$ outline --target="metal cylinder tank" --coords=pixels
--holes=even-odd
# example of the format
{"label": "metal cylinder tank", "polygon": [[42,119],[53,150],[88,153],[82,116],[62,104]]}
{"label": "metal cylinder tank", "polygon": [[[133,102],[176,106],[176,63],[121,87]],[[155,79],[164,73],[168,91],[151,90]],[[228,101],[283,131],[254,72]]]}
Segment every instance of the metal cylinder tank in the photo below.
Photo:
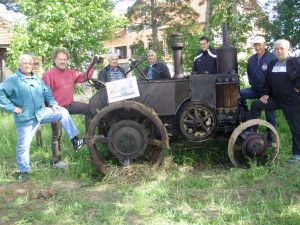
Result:
{"label": "metal cylinder tank", "polygon": [[171,36],[171,47],[173,51],[174,70],[175,73],[174,76],[175,79],[182,78],[184,77],[183,73],[182,62],[182,50],[184,47],[184,42],[183,35],[180,33],[173,33]]}
{"label": "metal cylinder tank", "polygon": [[237,52],[236,48],[233,47],[229,45],[228,40],[228,25],[229,24],[225,23],[222,28],[223,32],[223,45],[219,48],[217,50],[217,70],[218,74],[229,74],[238,73],[238,69]]}

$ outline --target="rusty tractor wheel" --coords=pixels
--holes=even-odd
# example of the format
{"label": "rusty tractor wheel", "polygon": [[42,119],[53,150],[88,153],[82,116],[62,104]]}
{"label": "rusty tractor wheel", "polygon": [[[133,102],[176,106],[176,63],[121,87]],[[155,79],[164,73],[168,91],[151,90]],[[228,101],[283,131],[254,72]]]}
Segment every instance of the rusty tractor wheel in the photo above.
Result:
{"label": "rusty tractor wheel", "polygon": [[250,161],[254,161],[259,165],[264,165],[269,162],[271,162],[275,159],[277,155],[279,150],[280,142],[279,136],[275,128],[269,123],[263,120],[257,119],[252,119],[254,120],[249,120],[239,125],[233,132],[229,140],[228,147],[228,154],[230,159],[234,166],[239,167],[247,166]]}
{"label": "rusty tractor wheel", "polygon": [[120,101],[122,102],[113,103],[99,111],[96,114],[90,123],[87,134],[87,144],[94,164],[97,170],[105,174],[108,173],[108,169],[105,163],[106,159],[102,156],[97,148],[102,144],[106,144],[111,154],[120,160],[131,160],[136,159],[144,155],[147,149],[148,145],[152,145],[156,147],[156,157],[154,161],[154,166],[157,167],[161,164],[166,151],[169,147],[169,142],[167,132],[161,120],[156,114],[154,110],[143,104],[133,101]]}
{"label": "rusty tractor wheel", "polygon": [[216,115],[213,109],[212,109],[208,106],[195,102],[191,103],[189,103],[184,107],[180,116],[179,123],[180,129],[182,133],[185,137],[191,141],[196,142],[201,142],[212,136],[216,128]]}

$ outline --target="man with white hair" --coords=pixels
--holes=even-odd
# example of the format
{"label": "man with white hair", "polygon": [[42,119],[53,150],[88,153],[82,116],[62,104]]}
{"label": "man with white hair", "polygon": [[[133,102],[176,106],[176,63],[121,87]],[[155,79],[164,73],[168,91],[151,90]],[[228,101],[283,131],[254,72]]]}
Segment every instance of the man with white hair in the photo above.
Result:
{"label": "man with white hair", "polygon": [[[14,117],[15,125],[17,129],[18,136],[16,152],[16,158],[18,167],[20,172],[18,178],[21,182],[25,180],[30,167],[30,147],[32,139],[37,129],[40,124],[49,123],[55,121],[60,121],[72,143],[75,150],[82,148],[82,139],[77,137],[78,132],[67,110],[59,106],[55,100],[49,87],[36,75],[32,72],[33,64],[33,60],[31,56],[25,54],[20,56],[19,61],[19,69],[17,69],[16,73],[10,76],[0,84],[0,107],[9,112],[14,112]],[[50,106],[49,107],[45,107],[45,103]]]}
{"label": "man with white hair", "polygon": [[118,59],[119,59],[117,54],[110,54],[108,58],[109,65],[108,65],[101,70],[98,75],[98,79],[102,81],[103,82],[108,82],[116,80],[125,78],[125,70],[121,67],[118,64]]}
{"label": "man with white hair", "polygon": [[297,59],[289,56],[290,42],[284,39],[279,39],[274,44],[274,49],[277,59],[270,62],[267,72],[268,76],[268,89],[260,99],[253,102],[250,110],[251,118],[253,119],[258,118],[262,110],[273,110],[282,109],[289,126],[292,136],[292,157],[287,161],[291,163],[300,163],[300,66]]}
{"label": "man with white hair", "polygon": [[[240,90],[240,95],[242,107],[244,107],[247,112],[248,110],[246,99],[258,99],[264,94],[267,89],[267,75],[268,65],[270,61],[276,58],[274,54],[270,52],[266,49],[266,43],[264,37],[260,36],[256,36],[253,41],[253,47],[256,53],[249,58],[247,66],[247,73],[249,82],[251,87]],[[266,113],[266,120],[270,123],[276,128],[276,114],[275,110],[267,110]]]}
{"label": "man with white hair", "polygon": [[167,66],[163,63],[157,60],[157,55],[155,51],[151,50],[150,49],[147,55],[147,59],[149,63],[144,72],[149,80],[156,80],[167,79],[171,79],[171,75],[169,70]]}

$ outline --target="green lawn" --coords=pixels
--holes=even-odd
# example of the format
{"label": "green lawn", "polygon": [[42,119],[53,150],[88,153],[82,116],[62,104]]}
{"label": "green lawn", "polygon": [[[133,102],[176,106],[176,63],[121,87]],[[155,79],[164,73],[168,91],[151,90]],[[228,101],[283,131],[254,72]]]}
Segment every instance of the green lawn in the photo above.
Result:
{"label": "green lawn", "polygon": [[[133,164],[125,168],[112,163],[111,172],[105,176],[97,173],[92,165],[87,148],[78,153],[74,152],[67,137],[63,135],[63,158],[71,167],[67,170],[56,170],[51,168],[51,150],[50,146],[51,130],[49,126],[43,125],[42,131],[44,146],[39,148],[34,140],[31,147],[31,163],[32,169],[27,182],[23,183],[18,183],[15,178],[17,171],[15,160],[16,133],[12,115],[1,113],[0,147],[0,224],[151,224],[155,225],[168,224],[263,224],[300,224],[300,165],[291,165],[286,162],[291,153],[291,139],[289,131],[281,112],[278,113],[279,123],[278,130],[280,134],[281,142],[280,152],[273,165],[266,167],[258,167],[253,165],[248,169],[233,168],[227,156],[227,149],[225,143],[208,142],[202,145],[190,143],[185,141],[174,143],[162,167],[155,171],[148,163],[141,164]],[[83,120],[79,117],[74,117],[76,123],[81,131],[83,130]]]}

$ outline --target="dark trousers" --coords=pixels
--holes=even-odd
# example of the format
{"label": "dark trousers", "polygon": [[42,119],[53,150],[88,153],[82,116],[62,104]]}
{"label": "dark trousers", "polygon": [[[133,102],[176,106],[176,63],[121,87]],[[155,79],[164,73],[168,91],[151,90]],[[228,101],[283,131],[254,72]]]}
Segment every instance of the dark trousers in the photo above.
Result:
{"label": "dark trousers", "polygon": [[266,104],[261,102],[260,100],[257,100],[253,102],[250,110],[250,115],[252,119],[254,119],[259,118],[261,111],[266,110],[273,110],[282,109],[283,112],[289,126],[292,136],[292,153],[295,155],[300,155],[300,105],[291,106],[291,105],[280,104],[280,105],[272,98],[270,98]]}
{"label": "dark trousers", "polygon": [[[246,100],[249,99],[259,99],[263,94],[258,92],[252,88],[250,87],[251,88],[246,88],[241,90],[240,92],[241,106],[247,110],[248,112],[248,108]],[[266,116],[266,121],[273,125],[276,129],[276,111],[274,110],[265,110]]]}
{"label": "dark trousers", "polygon": [[[51,142],[53,161],[55,163],[61,161],[61,152],[60,141],[62,133],[62,128],[59,122],[53,122],[51,123],[52,131],[52,142]],[[71,114],[83,114],[85,117],[85,130],[87,131],[89,123],[92,118],[92,115],[89,109],[89,104],[78,102],[72,102],[72,104],[66,107],[65,107],[69,112]]]}
{"label": "dark trousers", "polygon": [[68,110],[71,115],[76,114],[83,114],[85,117],[85,126],[86,132],[88,127],[88,126],[91,119],[92,119],[92,115],[90,111],[89,104],[84,103],[80,102],[72,102],[72,104],[68,106],[64,107]]}

